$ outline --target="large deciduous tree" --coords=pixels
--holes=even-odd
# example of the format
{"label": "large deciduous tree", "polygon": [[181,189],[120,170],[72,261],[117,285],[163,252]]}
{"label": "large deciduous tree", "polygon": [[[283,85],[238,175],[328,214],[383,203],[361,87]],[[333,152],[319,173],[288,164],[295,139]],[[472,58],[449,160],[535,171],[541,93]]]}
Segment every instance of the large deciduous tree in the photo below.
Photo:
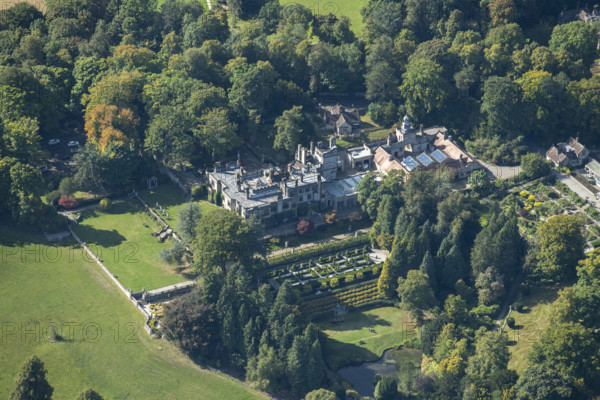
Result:
{"label": "large deciduous tree", "polygon": [[579,260],[583,259],[584,253],[585,241],[582,232],[582,223],[580,217],[569,215],[556,215],[548,219],[546,223],[539,228],[540,248],[538,256],[543,275],[552,280],[556,281],[560,281],[575,275],[575,268]]}

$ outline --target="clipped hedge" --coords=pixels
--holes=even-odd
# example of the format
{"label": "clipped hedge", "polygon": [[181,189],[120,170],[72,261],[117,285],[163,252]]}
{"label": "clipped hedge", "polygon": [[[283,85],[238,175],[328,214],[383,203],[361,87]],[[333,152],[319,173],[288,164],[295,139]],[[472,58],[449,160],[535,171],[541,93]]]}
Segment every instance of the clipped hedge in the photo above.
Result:
{"label": "clipped hedge", "polygon": [[377,286],[377,280],[366,282],[349,287],[324,294],[307,297],[303,304],[303,310],[309,319],[316,319],[332,315],[332,310],[336,305],[340,304],[346,307],[354,309],[369,304],[385,301],[379,294]]}
{"label": "clipped hedge", "polygon": [[268,258],[267,260],[269,267],[273,267],[281,265],[305,260],[311,258],[319,257],[343,250],[353,247],[370,244],[370,241],[368,235],[360,235],[357,236],[318,245],[303,249],[294,252]]}

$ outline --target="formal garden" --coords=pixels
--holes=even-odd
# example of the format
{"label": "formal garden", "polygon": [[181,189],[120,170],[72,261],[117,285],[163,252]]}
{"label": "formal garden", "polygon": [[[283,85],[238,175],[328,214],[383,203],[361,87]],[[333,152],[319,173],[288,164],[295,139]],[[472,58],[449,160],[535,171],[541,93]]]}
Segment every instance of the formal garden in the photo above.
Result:
{"label": "formal garden", "polygon": [[551,183],[540,182],[517,189],[510,193],[503,199],[501,204],[505,207],[513,207],[519,215],[519,227],[522,234],[531,239],[535,236],[540,225],[544,223],[551,216],[564,214],[580,216],[585,227],[584,234],[588,248],[600,246],[600,212],[591,204],[576,194],[560,181],[555,181]]}
{"label": "formal garden", "polygon": [[377,278],[381,270],[381,266],[385,260],[385,253],[375,252],[370,248],[368,235],[357,236],[314,246],[267,259],[269,267],[264,273],[265,279],[273,279],[280,284],[287,281],[301,289],[305,295],[312,294],[315,290],[321,291],[334,289],[352,284],[357,282],[366,281]]}

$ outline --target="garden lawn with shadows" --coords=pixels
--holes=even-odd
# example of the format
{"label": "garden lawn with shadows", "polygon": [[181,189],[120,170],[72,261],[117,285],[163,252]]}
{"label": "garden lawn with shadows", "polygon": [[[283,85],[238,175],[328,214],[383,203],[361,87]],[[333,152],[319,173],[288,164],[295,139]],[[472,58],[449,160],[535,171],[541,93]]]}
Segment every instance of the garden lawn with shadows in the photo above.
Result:
{"label": "garden lawn with shadows", "polygon": [[144,289],[149,290],[185,281],[189,278],[175,272],[175,267],[160,260],[158,255],[161,250],[169,248],[173,245],[172,238],[160,244],[157,238],[150,234],[160,230],[159,225],[149,216],[144,211],[139,201],[133,199],[114,204],[110,210],[105,212],[96,208],[87,210],[82,213],[83,221],[79,224],[72,227],[74,231],[90,248],[125,287],[135,292]]}
{"label": "garden lawn with shadows", "polygon": [[364,311],[359,310],[350,312],[342,316],[343,322],[324,322],[319,325],[327,337],[324,346],[324,353],[325,361],[330,368],[335,370],[348,365],[357,365],[363,362],[372,362],[378,360],[383,354],[385,350],[399,346],[416,337],[414,326],[407,312],[394,307],[382,307]]}
{"label": "garden lawn with shadows", "polygon": [[[1,300],[0,323],[4,329],[0,344],[3,366],[0,370],[0,399],[8,398],[23,362],[32,355],[36,355],[43,361],[48,372],[47,379],[54,388],[53,400],[75,399],[85,388],[92,387],[106,399],[226,399],[234,400],[266,398],[240,382],[224,375],[203,369],[191,361],[174,346],[165,340],[151,339],[143,328],[144,320],[141,314],[97,265],[83,257],[82,249],[73,242],[53,246],[43,245],[43,236],[0,225],[0,247],[2,251],[0,295]],[[52,322],[55,326],[57,335],[53,339],[48,328]],[[6,329],[14,330],[14,334],[7,335]]]}
{"label": "garden lawn with shadows", "polygon": [[562,288],[559,286],[550,286],[546,287],[532,287],[529,295],[523,297],[521,302],[525,308],[520,312],[513,310],[511,315],[515,320],[515,325],[513,329],[506,327],[505,331],[508,335],[511,358],[509,362],[509,368],[514,369],[520,372],[526,368],[527,364],[527,357],[534,343],[538,342],[542,333],[548,325],[553,302],[558,298],[558,291]]}
{"label": "garden lawn with shadows", "polygon": [[[143,190],[139,192],[140,197],[159,213],[164,220],[174,229],[176,229],[179,208],[187,202],[186,200],[179,190],[173,184],[162,184],[152,190]],[[204,200],[199,201],[195,201],[200,207],[202,215],[203,215],[217,209],[218,207]],[[156,203],[168,213],[168,217],[161,213],[161,211],[156,207]]]}

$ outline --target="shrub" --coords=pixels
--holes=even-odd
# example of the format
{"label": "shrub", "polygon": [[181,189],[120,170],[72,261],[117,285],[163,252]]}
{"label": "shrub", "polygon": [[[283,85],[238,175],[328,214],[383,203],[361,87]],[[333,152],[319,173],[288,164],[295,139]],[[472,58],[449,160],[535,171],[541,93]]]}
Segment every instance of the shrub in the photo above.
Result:
{"label": "shrub", "polygon": [[364,275],[362,271],[358,271],[360,272],[357,272],[356,277],[357,280],[362,280],[364,277]]}
{"label": "shrub", "polygon": [[514,328],[515,324],[515,319],[512,317],[508,317],[507,320],[507,324],[510,328]]}
{"label": "shrub", "polygon": [[336,277],[330,279],[329,285],[331,288],[335,288],[339,286],[339,282],[338,278],[334,278]]}
{"label": "shrub", "polygon": [[112,203],[110,199],[108,198],[103,198],[99,203],[99,208],[103,211],[108,211],[112,207]]}
{"label": "shrub", "polygon": [[58,188],[59,193],[65,195],[73,195],[76,191],[76,186],[72,178],[68,177],[64,177],[61,181]]}
{"label": "shrub", "polygon": [[354,276],[353,274],[346,276],[344,281],[346,282],[344,283],[349,283],[353,282],[355,277]]}
{"label": "shrub", "polygon": [[56,205],[58,200],[60,196],[60,192],[58,190],[54,190],[45,195],[46,200],[48,204],[52,205]]}
{"label": "shrub", "polygon": [[192,197],[196,200],[198,200],[202,198],[207,195],[208,190],[205,184],[201,184],[201,185],[194,186],[191,191]]}
{"label": "shrub", "polygon": [[297,224],[296,228],[297,232],[302,236],[307,235],[313,232],[314,230],[314,224],[312,220],[302,220]]}
{"label": "shrub", "polygon": [[523,308],[523,304],[521,302],[517,301],[513,304],[513,309],[514,309],[519,312],[522,312]]}
{"label": "shrub", "polygon": [[58,201],[59,206],[60,206],[66,209],[70,209],[75,207],[78,205],[78,201],[74,196],[66,195],[61,195]]}

